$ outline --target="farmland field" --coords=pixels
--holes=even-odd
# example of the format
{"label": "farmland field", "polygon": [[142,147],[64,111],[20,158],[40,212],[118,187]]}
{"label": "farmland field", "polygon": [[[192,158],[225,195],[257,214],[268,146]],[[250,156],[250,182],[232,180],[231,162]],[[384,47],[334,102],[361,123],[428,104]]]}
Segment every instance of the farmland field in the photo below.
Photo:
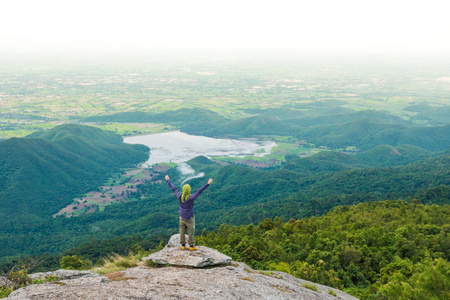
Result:
{"label": "farmland field", "polygon": [[55,217],[61,215],[63,215],[67,217],[78,216],[82,214],[91,213],[97,211],[103,211],[105,207],[116,202],[126,202],[139,200],[141,196],[139,188],[139,184],[148,183],[160,183],[162,177],[159,173],[157,168],[146,169],[139,167],[135,169],[125,170],[120,173],[115,174],[110,178],[102,186],[98,187],[98,191],[91,191],[87,193],[82,197],[73,199],[73,202],[52,216]]}
{"label": "farmland field", "polygon": [[[448,103],[449,82],[444,80],[448,75],[445,64],[418,60],[413,63],[397,58],[378,58],[371,60],[360,58],[345,57],[335,60],[321,59],[317,57],[291,58],[238,57],[210,55],[201,59],[195,56],[187,60],[172,58],[129,57],[118,63],[111,58],[92,58],[82,63],[69,62],[61,57],[50,62],[44,59],[32,63],[15,60],[3,64],[0,73],[0,138],[21,137],[37,130],[47,129],[66,122],[80,122],[85,117],[134,111],[147,112],[160,112],[182,108],[204,107],[234,120],[252,114],[251,110],[287,106],[301,109],[306,104],[318,101],[330,101],[355,110],[371,109],[384,110],[420,125],[426,124],[431,121],[418,116],[418,111],[407,108],[426,102],[437,108]],[[131,135],[160,132],[176,129],[166,124],[137,124],[103,123],[94,125],[124,135]],[[395,64],[395,68],[387,67]]]}

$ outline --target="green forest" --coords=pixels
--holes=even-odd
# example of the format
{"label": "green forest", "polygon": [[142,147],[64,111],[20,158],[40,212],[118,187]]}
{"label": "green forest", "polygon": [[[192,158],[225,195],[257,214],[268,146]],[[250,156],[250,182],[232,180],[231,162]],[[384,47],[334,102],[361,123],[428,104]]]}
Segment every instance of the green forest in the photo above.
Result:
{"label": "green forest", "polygon": [[[139,185],[142,200],[135,202],[121,203],[108,207],[103,211],[73,219],[47,217],[71,202],[74,197],[96,188],[117,170],[145,160],[149,150],[144,146],[123,144],[121,136],[92,127],[80,125],[62,125],[47,131],[39,131],[25,138],[14,138],[0,142],[2,154],[1,182],[3,203],[0,214],[9,216],[2,219],[2,256],[8,256],[33,250],[37,253],[61,251],[91,238],[111,238],[117,235],[148,234],[170,234],[177,219],[172,213],[177,205],[172,201],[164,183],[147,183]],[[222,166],[204,157],[199,157],[188,162],[198,172],[208,173],[219,183],[206,191],[204,199],[196,205],[197,212],[204,215],[199,220],[199,228],[214,229],[223,223],[238,224],[258,223],[267,217],[298,218],[323,214],[337,205],[346,205],[369,201],[419,197],[424,203],[447,204],[442,195],[448,195],[449,173],[449,160],[448,151],[435,152],[408,144],[393,146],[381,143],[369,150],[354,154],[331,151],[326,151],[307,157],[286,156],[286,163],[278,168],[266,171],[231,164]],[[180,175],[175,168],[167,172],[176,182]],[[202,179],[192,179],[192,187],[201,186]],[[211,112],[203,110],[207,119]],[[8,218],[15,218],[16,222],[9,222]]]}
{"label": "green forest", "polygon": [[123,144],[121,136],[89,126],[65,124],[54,128],[48,131],[37,132],[24,138],[12,138],[0,142],[0,196],[2,200],[0,215],[4,221],[6,216],[23,217],[27,215],[34,215],[40,217],[48,216],[57,211],[57,207],[63,203],[71,200],[76,196],[90,189],[96,188],[120,168],[137,164],[147,158],[149,149],[145,146]]}
{"label": "green forest", "polygon": [[[419,298],[442,299],[448,292],[449,257],[448,202],[450,196],[449,179],[450,161],[448,151],[432,152],[416,146],[406,145],[394,147],[403,154],[400,158],[391,146],[379,145],[368,151],[355,154],[326,151],[305,158],[287,157],[285,165],[274,170],[261,170],[235,165],[222,166],[205,157],[198,157],[188,162],[196,171],[208,173],[218,184],[213,184],[196,204],[197,226],[199,232],[198,243],[214,248],[257,269],[284,271],[298,277],[338,288],[363,299]],[[108,206],[104,211],[72,218],[45,218],[49,206],[37,206],[27,215],[14,214],[14,209],[8,211],[14,223],[2,221],[1,232],[2,252],[1,267],[4,273],[15,265],[39,261],[33,271],[57,269],[62,256],[75,255],[94,264],[101,263],[102,258],[112,253],[126,254],[137,246],[147,250],[155,249],[172,234],[177,233],[177,206],[166,183],[139,183],[142,200]],[[77,153],[75,145],[89,146],[89,139],[104,140],[104,146],[123,148],[124,153],[140,153],[135,162],[145,159],[146,148],[122,144],[120,137],[87,126],[67,125],[14,141],[39,143],[59,150],[63,154],[53,156],[58,164],[63,157],[66,164],[82,169],[84,157],[107,164],[108,155],[94,156],[105,148]],[[133,162],[125,159],[118,163],[113,160],[108,167],[120,167]],[[167,172],[176,183],[180,175],[174,167]],[[203,184],[202,179],[193,179],[190,183],[195,189]],[[43,182],[53,186],[60,184],[57,178],[49,177],[52,183]],[[72,196],[86,188],[81,180],[77,190]],[[33,151],[28,155],[32,158],[40,155],[38,151]],[[66,160],[67,150],[76,161]],[[40,164],[30,164],[27,169],[31,171]],[[38,205],[40,201],[29,200],[28,205]],[[75,183],[76,177],[72,177],[70,182]],[[46,164],[53,160],[48,156]],[[6,172],[3,178],[11,178]]]}
{"label": "green forest", "polygon": [[[362,154],[349,154],[327,151],[305,158],[291,158],[280,168],[273,170],[260,170],[231,164],[222,166],[205,157],[198,157],[188,162],[196,171],[209,174],[218,184],[212,185],[196,205],[196,212],[199,216],[197,228],[211,230],[218,228],[223,223],[233,225],[258,223],[267,218],[279,217],[284,219],[320,216],[336,206],[356,204],[362,202],[396,199],[419,199],[425,204],[448,204],[450,159],[448,152],[437,152],[417,151],[417,147],[411,146],[398,147],[406,156],[401,162],[395,159],[398,155],[391,153],[391,147],[380,146]],[[139,184],[140,201],[122,202],[107,207],[102,211],[71,218],[48,216],[70,203],[74,197],[98,186],[110,173],[105,171],[127,165],[130,161],[117,161],[123,152],[125,158],[131,157],[124,153],[137,153],[135,162],[145,159],[147,148],[121,144],[118,139],[106,145],[110,149],[124,149],[116,152],[110,166],[107,154],[91,156],[96,151],[89,152],[86,140],[69,135],[70,156],[77,160],[64,160],[68,167],[55,170],[74,170],[66,174],[54,173],[53,169],[44,169],[53,160],[48,158],[41,164],[25,165],[12,174],[4,173],[5,182],[13,182],[18,177],[21,184],[38,188],[37,192],[30,192],[28,198],[15,196],[25,191],[21,186],[11,184],[2,192],[6,201],[1,213],[9,217],[2,218],[0,230],[1,256],[12,256],[20,254],[40,254],[64,251],[96,238],[101,240],[121,236],[141,235],[167,236],[177,231],[177,206],[166,184],[152,182]],[[43,138],[30,137],[16,140],[27,142],[39,142],[50,145],[61,151],[68,145],[66,134],[67,127],[63,126],[41,134]],[[31,175],[35,167],[41,167],[41,172],[49,172],[48,176],[22,177],[18,170],[27,170]],[[77,171],[83,174],[83,160],[80,156],[92,159],[88,165],[92,177],[78,175]],[[166,171],[176,183],[180,175],[175,168]],[[202,179],[194,179],[189,182],[195,190],[204,184]],[[78,143],[82,143],[84,156],[76,153]],[[62,165],[61,156],[54,155],[55,164]],[[91,127],[69,125],[70,130],[80,128],[85,130]],[[39,152],[30,152],[30,159],[35,159]],[[384,166],[391,160],[393,166]],[[47,190],[48,186],[61,188]],[[21,159],[21,163],[27,163],[28,159]],[[95,173],[96,164],[100,169]],[[380,159],[372,159],[377,154]],[[71,180],[69,185],[63,180]],[[29,206],[30,212],[24,214]]]}
{"label": "green forest", "polygon": [[[340,289],[361,299],[447,299],[450,295],[450,205],[425,205],[415,198],[409,202],[402,200],[389,200],[340,206],[336,207],[323,216],[289,220],[285,222],[279,217],[265,219],[259,223],[239,226],[222,224],[217,230],[202,230],[201,235],[196,237],[197,244],[210,247],[230,256],[236,261],[241,261],[258,270],[269,270],[282,271],[297,277]],[[57,255],[35,255],[4,262],[1,266],[5,271],[17,264],[34,264],[34,271],[58,269],[62,257],[75,255],[95,266],[103,264],[102,259],[112,253],[126,255],[131,251],[141,251],[145,249],[151,252],[161,249],[168,237],[154,236],[144,238],[140,235],[121,237],[100,241],[96,239]]]}
{"label": "green forest", "polygon": [[[186,162],[197,174],[204,173],[206,177],[189,179],[188,183],[196,190],[212,177],[214,182],[195,203],[197,244],[214,248],[256,269],[283,271],[300,278],[341,289],[361,299],[450,299],[450,206],[450,133],[448,95],[447,68],[441,64],[428,65],[421,61],[405,64],[395,60],[396,69],[386,69],[393,62],[381,61],[375,65],[350,59],[339,62],[315,60],[289,61],[283,57],[271,62],[255,58],[246,63],[235,61],[205,63],[155,60],[85,65],[56,64],[45,68],[26,68],[13,64],[2,70],[0,120],[0,276],[23,264],[32,272],[58,269],[63,256],[77,255],[89,266],[99,266],[112,253],[126,255],[134,251],[157,251],[178,229],[178,204],[163,177],[167,174],[177,187],[185,178],[173,163],[142,167],[152,150],[145,146],[124,143],[124,136],[179,130],[187,134],[226,139],[251,138],[285,144],[276,151],[276,162],[265,168],[239,164],[238,160],[200,156]],[[152,180],[133,182],[133,190],[121,191],[130,197],[78,215],[54,215],[89,193],[106,191],[101,187],[117,180],[126,185],[125,172],[138,168]],[[286,144],[296,150],[289,153]]]}
{"label": "green forest", "polygon": [[417,198],[408,203],[403,200],[360,203],[356,205],[336,207],[324,216],[299,219],[291,219],[286,223],[280,218],[266,219],[258,224],[235,226],[221,225],[218,230],[209,232],[204,230],[198,239],[199,243],[216,249],[230,256],[235,260],[245,262],[255,269],[282,271],[300,278],[341,289],[362,299],[448,299],[450,295],[450,206],[424,205]]}

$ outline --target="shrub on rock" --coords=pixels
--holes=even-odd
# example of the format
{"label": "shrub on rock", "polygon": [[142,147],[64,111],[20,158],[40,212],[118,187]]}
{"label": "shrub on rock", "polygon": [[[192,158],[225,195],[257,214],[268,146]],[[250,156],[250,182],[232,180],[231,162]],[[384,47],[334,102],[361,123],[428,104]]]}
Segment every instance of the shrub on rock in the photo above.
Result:
{"label": "shrub on rock", "polygon": [[60,262],[60,265],[62,269],[79,270],[83,269],[84,268],[84,264],[82,260],[78,257],[75,255],[71,255],[73,256],[63,256]]}

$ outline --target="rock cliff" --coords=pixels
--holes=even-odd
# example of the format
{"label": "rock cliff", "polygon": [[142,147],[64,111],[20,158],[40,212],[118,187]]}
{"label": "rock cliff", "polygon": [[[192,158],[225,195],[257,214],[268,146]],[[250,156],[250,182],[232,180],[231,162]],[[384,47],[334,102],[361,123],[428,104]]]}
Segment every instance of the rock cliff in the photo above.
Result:
{"label": "rock cliff", "polygon": [[[151,259],[156,267],[150,267],[146,264],[138,267],[128,269],[103,276],[97,276],[91,272],[81,274],[60,271],[56,271],[53,275],[60,276],[65,275],[60,281],[31,285],[14,291],[8,298],[17,300],[38,299],[118,299],[122,300],[153,299],[317,299],[358,299],[335,289],[306,281],[282,272],[257,271],[240,262],[232,262],[230,258],[212,249],[200,246],[198,251],[184,251],[179,248],[177,242],[177,237],[173,237],[162,253],[155,253],[144,259]],[[317,292],[304,287],[305,283],[310,283],[317,287]],[[36,277],[51,275],[46,273],[32,275]]]}

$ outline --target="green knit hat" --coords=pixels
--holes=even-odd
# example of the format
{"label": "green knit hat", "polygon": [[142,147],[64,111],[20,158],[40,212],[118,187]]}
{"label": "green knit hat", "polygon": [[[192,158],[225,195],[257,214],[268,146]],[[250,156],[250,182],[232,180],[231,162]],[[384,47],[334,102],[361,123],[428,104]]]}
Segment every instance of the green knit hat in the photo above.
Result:
{"label": "green knit hat", "polygon": [[190,196],[191,190],[191,186],[187,184],[182,187],[182,192],[181,201],[184,202],[188,200]]}

